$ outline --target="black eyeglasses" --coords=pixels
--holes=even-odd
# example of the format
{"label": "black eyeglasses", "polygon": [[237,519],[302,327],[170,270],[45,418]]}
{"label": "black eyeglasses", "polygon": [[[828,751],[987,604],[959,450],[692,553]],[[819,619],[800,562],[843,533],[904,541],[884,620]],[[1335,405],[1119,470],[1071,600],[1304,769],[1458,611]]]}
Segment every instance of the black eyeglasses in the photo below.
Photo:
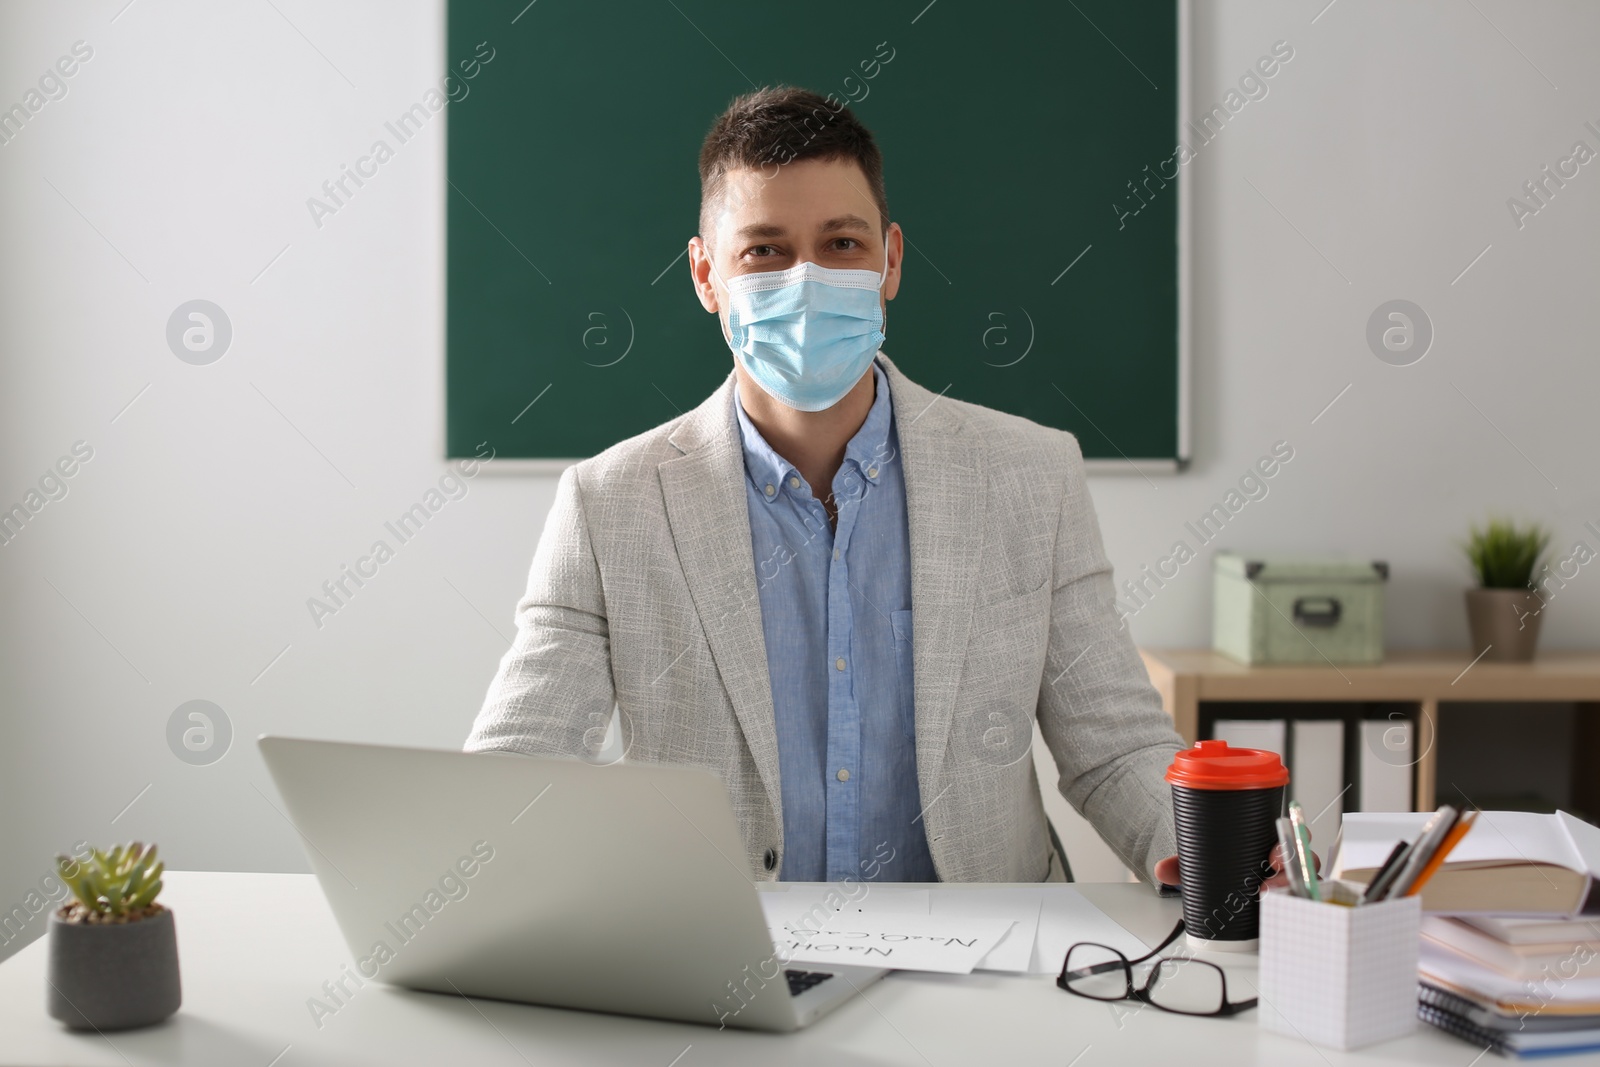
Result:
{"label": "black eyeglasses", "polygon": [[1056,985],[1074,995],[1101,1001],[1133,1000],[1167,1012],[1197,1016],[1229,1016],[1256,1006],[1257,998],[1234,1002],[1228,999],[1225,973],[1214,963],[1190,958],[1160,958],[1159,953],[1173,943],[1185,930],[1181,920],[1161,944],[1145,955],[1133,960],[1110,946],[1085,942],[1070,946]]}

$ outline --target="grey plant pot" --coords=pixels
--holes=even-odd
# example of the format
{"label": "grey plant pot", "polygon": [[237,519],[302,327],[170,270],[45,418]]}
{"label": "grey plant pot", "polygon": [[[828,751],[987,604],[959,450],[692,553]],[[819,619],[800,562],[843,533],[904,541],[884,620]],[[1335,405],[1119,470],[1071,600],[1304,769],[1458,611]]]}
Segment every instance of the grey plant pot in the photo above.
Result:
{"label": "grey plant pot", "polygon": [[49,918],[48,1013],[71,1029],[108,1031],[144,1026],[159,1022],[176,1012],[182,1002],[175,926],[170,908],[135,922],[116,924],[87,924],[62,921],[54,911]]}
{"label": "grey plant pot", "polygon": [[1499,589],[1475,588],[1466,590],[1466,603],[1474,656],[1487,650],[1482,657],[1485,661],[1508,662],[1529,662],[1535,658],[1543,605],[1539,598],[1523,589]]}

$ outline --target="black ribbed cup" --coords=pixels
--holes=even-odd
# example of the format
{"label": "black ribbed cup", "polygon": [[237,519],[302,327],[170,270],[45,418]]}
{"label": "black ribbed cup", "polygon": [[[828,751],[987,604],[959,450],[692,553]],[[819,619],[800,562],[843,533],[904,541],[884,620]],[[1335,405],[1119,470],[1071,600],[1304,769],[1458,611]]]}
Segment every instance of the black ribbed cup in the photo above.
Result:
{"label": "black ribbed cup", "polygon": [[1259,886],[1272,872],[1268,856],[1277,839],[1275,821],[1281,814],[1284,786],[1252,789],[1200,789],[1173,784],[1172,788],[1185,929],[1190,938],[1224,942],[1252,941],[1259,936]]}

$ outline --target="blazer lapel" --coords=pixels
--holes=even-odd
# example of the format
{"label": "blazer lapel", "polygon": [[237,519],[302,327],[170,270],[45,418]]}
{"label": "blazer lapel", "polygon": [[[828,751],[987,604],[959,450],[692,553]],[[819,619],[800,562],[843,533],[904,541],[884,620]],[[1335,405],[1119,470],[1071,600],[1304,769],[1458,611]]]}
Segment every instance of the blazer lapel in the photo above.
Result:
{"label": "blazer lapel", "polygon": [[684,455],[659,463],[658,470],[674,542],[695,608],[774,813],[781,819],[782,806],[774,715],[744,481],[743,452],[732,410],[734,377],[731,372],[721,387],[686,417],[669,439]]}
{"label": "blazer lapel", "polygon": [[919,785],[925,811],[938,801],[938,782],[955,714],[957,690],[967,648],[985,520],[986,480],[982,442],[966,429],[960,413],[946,399],[912,382],[880,353],[887,370],[904,473],[911,562],[916,751]]}

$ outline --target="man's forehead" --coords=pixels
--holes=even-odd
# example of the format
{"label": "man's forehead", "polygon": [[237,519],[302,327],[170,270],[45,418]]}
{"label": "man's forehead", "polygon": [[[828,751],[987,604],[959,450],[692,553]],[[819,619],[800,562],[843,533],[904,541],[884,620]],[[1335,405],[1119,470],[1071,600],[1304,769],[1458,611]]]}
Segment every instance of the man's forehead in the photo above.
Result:
{"label": "man's forehead", "polygon": [[717,230],[734,229],[742,233],[754,227],[817,232],[851,229],[873,230],[868,220],[878,214],[864,175],[853,161],[807,160],[778,167],[729,169],[726,173],[716,214]]}

